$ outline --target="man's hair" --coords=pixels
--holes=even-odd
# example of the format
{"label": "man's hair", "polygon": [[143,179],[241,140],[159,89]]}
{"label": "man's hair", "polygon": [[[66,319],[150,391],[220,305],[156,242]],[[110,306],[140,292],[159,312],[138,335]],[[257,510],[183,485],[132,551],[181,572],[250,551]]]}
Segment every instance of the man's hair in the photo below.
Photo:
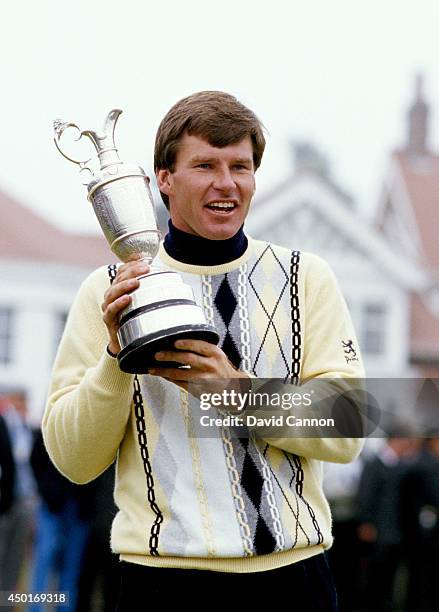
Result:
{"label": "man's hair", "polygon": [[[176,159],[179,143],[184,134],[198,136],[204,139],[212,146],[221,148],[239,142],[247,136],[251,138],[253,149],[253,161],[255,170],[260,166],[265,146],[265,139],[263,133],[263,125],[252,111],[231,95],[220,91],[203,91],[191,95],[177,102],[169,111],[163,119],[159,126],[156,137],[154,155],[154,170],[167,169],[174,173]],[[169,207],[169,201],[166,194],[160,193],[167,208]]]}

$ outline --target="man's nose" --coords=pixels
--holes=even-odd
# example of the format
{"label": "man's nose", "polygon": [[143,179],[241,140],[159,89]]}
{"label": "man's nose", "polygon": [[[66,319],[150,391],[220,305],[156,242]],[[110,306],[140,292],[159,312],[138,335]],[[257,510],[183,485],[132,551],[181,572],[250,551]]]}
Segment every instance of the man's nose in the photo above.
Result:
{"label": "man's nose", "polygon": [[235,187],[235,181],[231,172],[229,168],[221,168],[216,172],[213,185],[215,189],[225,192],[232,191]]}

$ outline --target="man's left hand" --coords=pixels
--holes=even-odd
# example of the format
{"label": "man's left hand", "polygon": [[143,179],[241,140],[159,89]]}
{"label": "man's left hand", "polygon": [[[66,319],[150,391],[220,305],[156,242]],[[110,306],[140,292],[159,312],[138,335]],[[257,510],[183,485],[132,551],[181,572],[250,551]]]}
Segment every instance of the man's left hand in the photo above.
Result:
{"label": "man's left hand", "polygon": [[161,351],[155,354],[156,361],[174,361],[190,367],[186,368],[153,367],[148,370],[149,374],[160,376],[174,383],[183,389],[188,390],[188,383],[193,381],[206,380],[241,378],[248,378],[247,374],[235,368],[229,360],[224,352],[217,346],[201,340],[196,340],[187,339],[175,341],[174,347],[179,350],[171,351]]}

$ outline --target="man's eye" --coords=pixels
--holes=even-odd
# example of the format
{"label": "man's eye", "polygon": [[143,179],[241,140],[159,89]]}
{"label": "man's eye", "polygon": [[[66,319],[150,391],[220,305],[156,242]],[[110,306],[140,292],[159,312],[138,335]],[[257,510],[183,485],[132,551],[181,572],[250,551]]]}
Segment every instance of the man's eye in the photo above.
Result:
{"label": "man's eye", "polygon": [[210,168],[210,164],[208,163],[200,163],[202,164],[197,164],[197,166],[195,167],[199,168],[206,169]]}

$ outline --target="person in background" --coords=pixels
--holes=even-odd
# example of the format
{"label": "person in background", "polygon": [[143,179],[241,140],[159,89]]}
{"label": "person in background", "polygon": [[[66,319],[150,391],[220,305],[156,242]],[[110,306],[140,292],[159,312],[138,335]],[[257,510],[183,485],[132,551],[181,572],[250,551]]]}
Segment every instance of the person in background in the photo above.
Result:
{"label": "person in background", "polygon": [[[57,471],[50,460],[45,449],[41,432],[37,430],[31,456],[31,463],[41,500],[36,515],[36,534],[33,555],[33,570],[29,587],[32,592],[45,592],[52,590],[67,592],[69,596],[69,609],[75,611],[79,577],[85,548],[90,528],[91,498],[93,494],[94,484],[81,487],[74,484]],[[38,603],[28,606],[28,612],[42,612],[45,605]],[[65,610],[65,606],[59,606],[60,611]]]}
{"label": "person in background", "polygon": [[13,504],[14,496],[15,472],[15,466],[9,434],[6,424],[0,413],[0,591],[6,590],[5,579],[8,575],[7,567],[8,557],[6,546],[8,542],[7,536],[8,526],[8,515]]}
{"label": "person in background", "polygon": [[439,570],[439,439],[437,426],[423,442],[422,447],[416,460],[409,468],[401,484],[401,505],[403,542],[408,568],[407,605],[404,612],[434,612],[438,609],[439,595],[439,586],[438,582]]}
{"label": "person in background", "polygon": [[[13,500],[13,495],[15,480],[15,465],[8,431],[4,420],[0,413],[0,516],[8,512],[12,506]],[[0,560],[0,584],[1,582],[1,562]]]}
{"label": "person in background", "polygon": [[114,502],[114,492],[115,464],[113,464],[93,482],[94,488],[91,503],[91,512],[90,531],[85,550],[79,579],[78,594],[76,612],[96,612],[95,606],[98,602],[100,612],[114,612],[114,604],[117,599],[120,581],[120,564],[117,556],[111,551],[110,540],[111,525],[117,512],[117,508]]}
{"label": "person in background", "polygon": [[390,612],[398,599],[404,599],[404,594],[395,593],[397,571],[404,559],[401,504],[401,484],[418,451],[418,441],[410,436],[414,433],[410,429],[405,433],[400,426],[393,434],[389,429],[388,437],[375,456],[365,463],[360,479],[358,490],[358,516],[359,520],[358,535],[360,541],[369,546],[370,550],[366,573],[364,580],[365,588],[363,593],[361,610],[365,612]]}
{"label": "person in background", "polygon": [[324,490],[330,504],[333,522],[334,543],[328,553],[329,562],[332,570],[338,595],[339,612],[351,612],[358,609],[359,599],[360,567],[360,542],[358,536],[358,526],[357,499],[359,482],[364,463],[364,456],[363,454],[355,461],[346,465],[334,463],[325,463],[324,482]]}
{"label": "person in background", "polygon": [[13,591],[17,590],[20,573],[32,533],[36,489],[29,460],[32,446],[33,433],[27,422],[27,402],[26,393],[19,388],[8,393],[2,405],[2,415],[8,430],[15,466],[16,474],[13,493],[13,502],[8,512],[4,515],[0,524],[0,543],[1,574],[2,589],[8,591]]}

